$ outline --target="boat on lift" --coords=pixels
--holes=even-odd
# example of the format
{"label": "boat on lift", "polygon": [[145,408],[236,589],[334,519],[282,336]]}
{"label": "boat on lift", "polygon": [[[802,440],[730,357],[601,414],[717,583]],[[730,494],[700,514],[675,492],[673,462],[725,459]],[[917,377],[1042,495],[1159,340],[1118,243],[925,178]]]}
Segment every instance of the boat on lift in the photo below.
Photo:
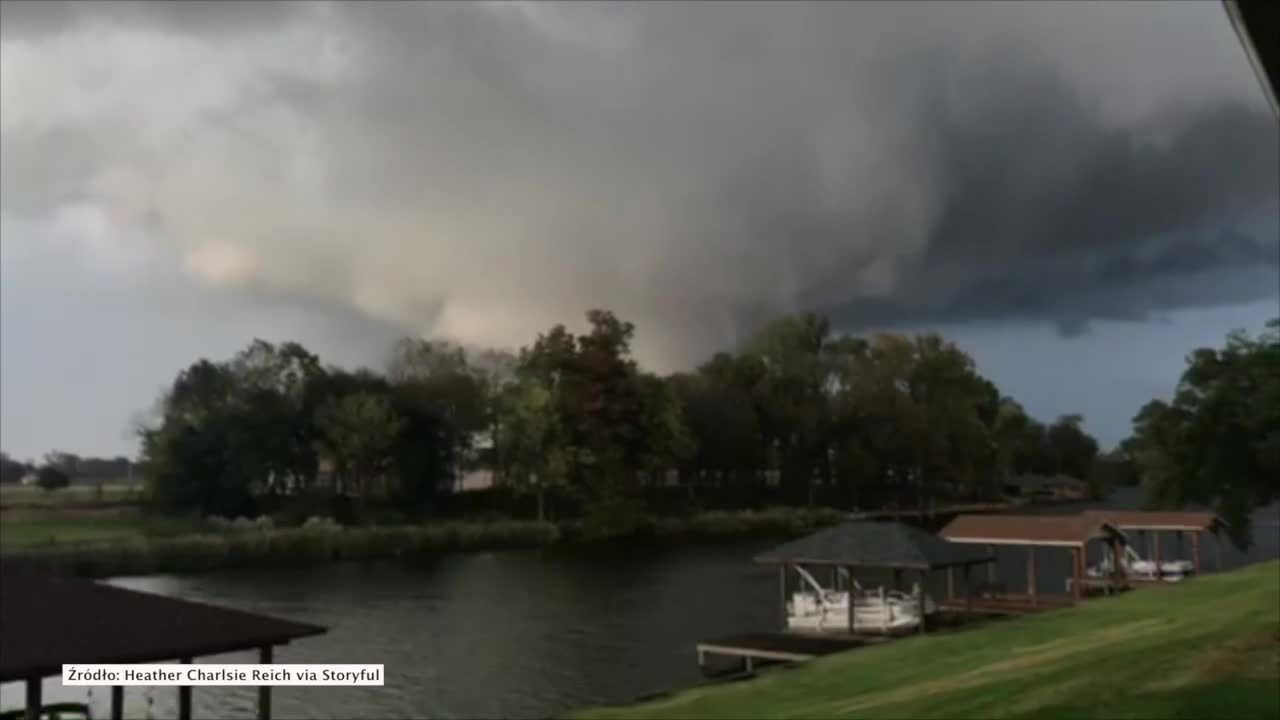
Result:
{"label": "boat on lift", "polygon": [[[805,568],[794,566],[805,587],[793,593],[787,605],[787,629],[808,632],[884,632],[905,631],[918,628],[921,622],[920,611],[922,589],[916,584],[910,594],[881,587],[866,591],[841,568],[840,572],[850,590],[825,589]],[[923,599],[926,615],[934,613],[938,608],[926,594]],[[851,596],[853,601],[852,624],[849,605]]]}
{"label": "boat on lift", "polygon": [[[1159,579],[1168,582],[1178,582],[1195,573],[1193,564],[1186,560],[1167,561],[1159,563],[1142,558],[1132,546],[1126,545],[1123,552],[1122,567],[1126,575],[1135,579],[1155,581]],[[1087,568],[1086,573],[1090,578],[1101,578],[1110,576],[1115,571],[1111,553],[1106,553],[1099,564]]]}

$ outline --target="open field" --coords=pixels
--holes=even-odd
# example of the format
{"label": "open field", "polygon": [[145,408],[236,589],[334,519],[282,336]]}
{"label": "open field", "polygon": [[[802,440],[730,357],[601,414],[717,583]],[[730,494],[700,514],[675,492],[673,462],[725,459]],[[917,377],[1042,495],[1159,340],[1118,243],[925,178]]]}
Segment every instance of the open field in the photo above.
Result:
{"label": "open field", "polygon": [[6,511],[0,518],[0,552],[55,544],[68,545],[107,544],[140,540],[150,537],[163,537],[197,530],[193,522],[175,518],[158,518],[146,517],[135,511],[109,512],[42,510]]}
{"label": "open field", "polygon": [[118,503],[135,502],[141,499],[142,486],[113,483],[103,485],[99,496],[99,488],[91,485],[74,485],[49,492],[36,486],[26,486],[14,484],[0,485],[0,507],[55,507],[67,505],[91,505],[101,503]]}
{"label": "open field", "polygon": [[1270,561],[1220,575],[1208,575],[1177,586],[1149,588],[1108,599],[1093,600],[1078,608],[1026,617],[953,634],[917,637],[819,659],[795,669],[774,671],[745,682],[699,688],[643,704],[582,711],[578,718],[1179,718],[1280,718],[1280,561]]}
{"label": "open field", "polygon": [[0,520],[0,556],[9,566],[98,577],[163,572],[192,572],[235,567],[287,566],[400,557],[421,553],[541,546],[614,540],[662,542],[709,541],[755,536],[794,537],[837,522],[844,514],[830,509],[775,508],[760,511],[714,512],[682,518],[647,519],[641,527],[625,535],[602,535],[577,523],[556,524],[507,520],[468,521],[430,520],[417,524],[371,525],[337,528],[259,526],[252,522],[239,526],[216,525],[207,521],[147,515],[130,508],[8,510]]}

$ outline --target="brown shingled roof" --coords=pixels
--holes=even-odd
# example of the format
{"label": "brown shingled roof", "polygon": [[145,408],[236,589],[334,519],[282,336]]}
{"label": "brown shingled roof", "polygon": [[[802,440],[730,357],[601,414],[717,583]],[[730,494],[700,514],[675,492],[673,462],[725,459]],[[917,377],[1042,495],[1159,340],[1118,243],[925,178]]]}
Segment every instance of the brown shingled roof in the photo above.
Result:
{"label": "brown shingled roof", "polygon": [[1154,512],[1106,510],[1087,510],[1081,515],[1107,522],[1123,530],[1170,530],[1191,531],[1214,530],[1224,525],[1221,519],[1212,512],[1202,511],[1158,511]]}
{"label": "brown shingled roof", "polygon": [[970,515],[959,515],[938,534],[952,542],[998,544],[1035,545],[1081,545],[1093,539],[1118,534],[1118,530],[1103,519],[1081,515],[1068,516],[1058,515]]}
{"label": "brown shingled roof", "polygon": [[64,663],[134,663],[172,660],[286,643],[292,639],[325,633],[323,627],[73,579],[5,574],[0,579],[0,681],[59,674]]}

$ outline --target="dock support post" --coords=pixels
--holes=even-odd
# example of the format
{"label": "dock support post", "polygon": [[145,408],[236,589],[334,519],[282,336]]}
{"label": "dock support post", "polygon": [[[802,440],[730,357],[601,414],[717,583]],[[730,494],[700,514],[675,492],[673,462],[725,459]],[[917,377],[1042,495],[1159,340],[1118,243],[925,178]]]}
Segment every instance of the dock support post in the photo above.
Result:
{"label": "dock support post", "polygon": [[699,668],[705,668],[706,664],[706,655],[704,651],[701,646],[696,647],[697,661]]}
{"label": "dock support post", "polygon": [[[179,720],[191,720],[192,716],[192,686],[188,685],[179,686],[179,699],[178,716]],[[191,664],[192,658],[188,657],[179,661],[184,664]]]}
{"label": "dock support post", "polygon": [[40,720],[42,704],[42,677],[28,677],[25,684],[26,720]]}
{"label": "dock support post", "polygon": [[989,556],[993,557],[993,561],[987,564],[987,580],[988,584],[993,585],[996,580],[996,566],[999,562],[994,559],[996,554],[995,546],[989,543],[986,547]]}
{"label": "dock support post", "polygon": [[954,577],[954,566],[947,568],[947,598],[949,602],[953,602],[955,598]]}
{"label": "dock support post", "polygon": [[1082,547],[1079,546],[1071,548],[1072,569],[1072,592],[1073,600],[1078,601],[1081,599],[1082,591],[1081,584],[1082,580],[1081,575],[1081,563]]}
{"label": "dock support post", "polygon": [[[271,685],[264,685],[258,687],[258,720],[270,720],[271,716]],[[269,645],[263,645],[259,651],[259,664],[271,664],[273,661],[273,646]]]}
{"label": "dock support post", "polygon": [[1035,546],[1029,546],[1027,552],[1027,589],[1031,604],[1034,608],[1038,603],[1036,589],[1035,560]]}
{"label": "dock support post", "polygon": [[744,663],[744,671],[749,674],[753,673],[754,668],[753,665],[753,659],[750,655],[746,655],[743,657]]}
{"label": "dock support post", "polygon": [[1200,531],[1195,531],[1191,533],[1192,561],[1194,570],[1198,575],[1201,571],[1200,552]]}
{"label": "dock support post", "polygon": [[778,614],[780,627],[784,630],[787,628],[787,599],[786,576],[788,566],[785,564],[780,564],[778,569],[779,585],[779,605]]}
{"label": "dock support post", "polygon": [[964,585],[966,611],[972,611],[972,586],[970,580],[970,565],[965,564],[962,569],[962,577]]}
{"label": "dock support post", "polygon": [[1153,530],[1151,534],[1155,541],[1153,544],[1154,550],[1151,555],[1155,566],[1156,578],[1158,582],[1163,579],[1163,575],[1161,557],[1161,545],[1158,531]]}
{"label": "dock support post", "polygon": [[919,571],[919,594],[917,599],[918,605],[918,610],[920,619],[919,632],[923,634],[927,631],[926,625],[927,621],[926,604],[926,598],[927,594],[926,590],[929,573],[926,569]]}
{"label": "dock support post", "polygon": [[112,720],[123,720],[123,700],[124,690],[123,686],[112,686],[111,691],[111,716]]}
{"label": "dock support post", "polygon": [[853,568],[847,566],[848,580],[846,589],[848,593],[848,598],[847,607],[849,632],[852,633],[856,632],[855,615],[855,602],[856,602],[853,578]]}
{"label": "dock support post", "polygon": [[1121,579],[1124,574],[1119,540],[1115,538],[1111,538],[1109,543],[1110,551],[1112,555],[1113,570],[1112,574],[1113,578],[1113,586],[1112,590],[1118,592],[1121,586]]}
{"label": "dock support post", "polygon": [[886,601],[885,590],[883,586],[880,586],[879,593],[880,606],[882,610],[881,615],[881,629],[883,633],[888,634],[888,624],[891,618],[892,610]]}

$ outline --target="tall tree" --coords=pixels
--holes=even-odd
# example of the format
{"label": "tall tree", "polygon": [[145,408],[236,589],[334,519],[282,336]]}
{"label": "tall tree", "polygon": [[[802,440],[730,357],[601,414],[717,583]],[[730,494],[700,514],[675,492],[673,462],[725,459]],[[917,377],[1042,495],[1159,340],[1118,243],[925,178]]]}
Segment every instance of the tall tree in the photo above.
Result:
{"label": "tall tree", "polygon": [[411,393],[421,401],[434,406],[456,430],[450,436],[455,445],[450,452],[464,471],[480,465],[482,460],[473,453],[479,435],[490,433],[493,425],[492,395],[487,385],[485,372],[471,366],[465,349],[449,341],[402,338],[393,347],[387,371],[387,379],[397,387],[411,388]]}
{"label": "tall tree", "polygon": [[1280,495],[1280,319],[1274,319],[1256,339],[1243,331],[1232,331],[1221,349],[1201,348],[1191,353],[1172,402],[1152,400],[1134,418],[1134,436],[1125,444],[1133,456],[1152,505],[1213,504],[1227,521],[1233,541],[1243,548],[1251,543],[1250,512]]}
{"label": "tall tree", "polygon": [[33,467],[28,464],[16,460],[12,458],[6,453],[0,452],[0,483],[17,483],[28,473],[33,471]]}
{"label": "tall tree", "polygon": [[1083,430],[1084,417],[1074,414],[1060,416],[1047,430],[1046,440],[1055,463],[1055,472],[1083,480],[1088,480],[1099,451],[1098,444],[1095,439]]}
{"label": "tall tree", "polygon": [[503,414],[506,430],[499,439],[506,470],[504,477],[505,482],[513,487],[533,493],[537,499],[537,520],[542,521],[550,518],[551,509],[548,502],[548,493],[567,487],[569,476],[568,440],[553,389],[545,378],[530,374],[521,377],[517,384],[503,395]]}
{"label": "tall tree", "polygon": [[827,389],[830,372],[827,360],[826,348],[831,338],[829,324],[824,317],[808,313],[777,318],[760,329],[745,344],[744,353],[758,358],[763,370],[763,377],[754,378],[753,388],[757,397],[757,413],[766,441],[776,447],[783,481],[793,487],[803,490],[809,503],[814,502],[815,481],[830,479],[830,470],[827,437]]}
{"label": "tall tree", "polygon": [[392,463],[392,449],[404,422],[395,412],[386,396],[364,392],[344,396],[330,401],[318,410],[316,421],[328,446],[338,460],[338,465],[350,474],[362,498],[370,498],[370,481],[385,476]]}

